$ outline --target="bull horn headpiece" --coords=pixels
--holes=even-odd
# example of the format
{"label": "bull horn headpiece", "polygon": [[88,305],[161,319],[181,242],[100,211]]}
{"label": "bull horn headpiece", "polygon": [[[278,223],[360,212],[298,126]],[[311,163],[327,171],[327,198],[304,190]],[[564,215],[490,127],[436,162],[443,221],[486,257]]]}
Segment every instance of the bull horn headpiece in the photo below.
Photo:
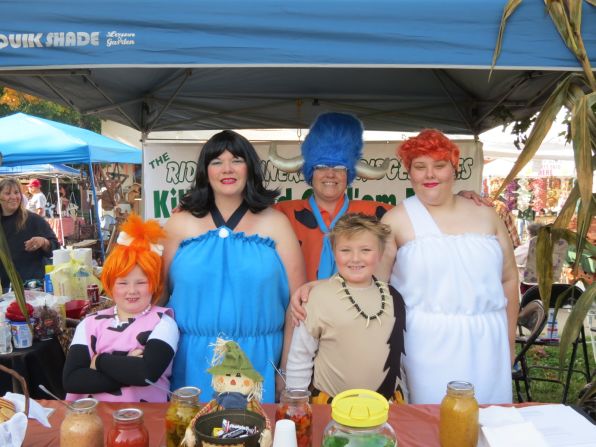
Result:
{"label": "bull horn headpiece", "polygon": [[292,173],[297,172],[301,169],[304,164],[304,158],[300,155],[296,157],[290,158],[285,158],[281,156],[277,153],[277,146],[275,143],[271,143],[269,147],[269,151],[268,156],[273,165],[279,169],[283,171]]}
{"label": "bull horn headpiece", "polygon": [[361,160],[357,162],[356,168],[356,172],[357,176],[364,179],[377,180],[382,178],[385,174],[390,162],[389,158],[385,158],[381,166],[372,166],[365,162]]}
{"label": "bull horn headpiece", "polygon": [[301,167],[307,184],[312,184],[312,178],[315,166],[320,165],[331,166],[345,166],[347,170],[347,181],[350,185],[356,176],[367,179],[378,179],[383,177],[389,161],[385,161],[382,166],[377,167],[371,166],[361,161],[363,142],[363,125],[354,115],[333,112],[320,115],[313,123],[301,147],[302,156],[286,159],[279,156],[274,145],[270,145],[269,158],[276,167],[287,172],[297,172]]}

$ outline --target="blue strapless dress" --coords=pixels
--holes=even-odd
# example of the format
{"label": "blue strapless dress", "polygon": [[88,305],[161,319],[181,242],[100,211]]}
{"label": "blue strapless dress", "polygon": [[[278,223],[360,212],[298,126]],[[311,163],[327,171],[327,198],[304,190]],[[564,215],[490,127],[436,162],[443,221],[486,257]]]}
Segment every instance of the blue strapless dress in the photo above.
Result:
{"label": "blue strapless dress", "polygon": [[174,311],[181,334],[178,350],[174,360],[171,383],[172,390],[184,386],[198,386],[202,391],[201,401],[208,401],[212,398],[211,375],[205,371],[211,366],[213,351],[212,345],[218,336],[235,340],[245,352],[255,368],[265,379],[263,387],[263,402],[274,403],[275,385],[275,372],[270,362],[279,363],[282,351],[285,314],[289,299],[289,287],[285,268],[275,248],[275,243],[272,239],[233,231],[223,226],[196,237],[184,240],[180,245],[171,264],[169,273],[171,297],[168,304]]}

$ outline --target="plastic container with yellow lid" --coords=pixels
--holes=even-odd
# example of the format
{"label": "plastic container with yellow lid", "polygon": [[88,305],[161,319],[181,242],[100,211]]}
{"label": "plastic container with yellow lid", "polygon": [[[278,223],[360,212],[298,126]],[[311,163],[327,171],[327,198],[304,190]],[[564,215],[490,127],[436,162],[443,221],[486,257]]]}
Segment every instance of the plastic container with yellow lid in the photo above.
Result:
{"label": "plastic container with yellow lid", "polygon": [[354,389],[345,391],[335,396],[331,404],[332,408],[332,420],[325,428],[322,447],[397,447],[397,441],[395,433],[391,426],[387,423],[389,407],[388,401],[380,394],[369,390],[361,389]]}

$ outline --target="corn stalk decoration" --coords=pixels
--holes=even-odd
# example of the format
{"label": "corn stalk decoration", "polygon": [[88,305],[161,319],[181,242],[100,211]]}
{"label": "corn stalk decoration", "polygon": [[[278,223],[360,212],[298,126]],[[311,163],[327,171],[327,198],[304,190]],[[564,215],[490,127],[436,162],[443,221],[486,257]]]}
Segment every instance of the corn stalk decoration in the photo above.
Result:
{"label": "corn stalk decoration", "polygon": [[[560,36],[581,65],[583,73],[569,73],[559,84],[541,109],[523,149],[513,167],[494,196],[495,199],[534,156],[552,125],[562,107],[566,107],[571,113],[570,127],[577,175],[577,181],[554,223],[540,229],[537,241],[537,269],[540,293],[546,309],[550,306],[550,297],[553,280],[552,267],[552,255],[554,243],[561,238],[576,245],[577,251],[573,271],[577,274],[582,252],[587,249],[594,252],[594,247],[587,242],[586,236],[595,213],[596,205],[593,189],[593,172],[596,167],[596,80],[581,36],[582,0],[544,0],[548,12]],[[596,298],[596,282],[589,285],[584,282],[586,290],[573,307],[561,336],[559,358],[561,369],[565,364],[566,353],[579,333],[588,312]],[[509,0],[504,8],[492,63],[493,69],[500,54],[502,41],[507,21],[523,0]],[[567,229],[571,219],[577,212],[577,234]],[[555,312],[557,311],[564,297],[558,297]],[[596,5],[596,0],[586,0],[592,7]],[[594,382],[588,394],[594,394]]]}
{"label": "corn stalk decoration", "polygon": [[16,301],[32,333],[33,333],[33,328],[30,322],[30,316],[27,311],[26,302],[24,291],[23,282],[14,265],[10,252],[2,224],[0,226],[0,261],[2,264],[12,285],[12,289],[14,293]]}

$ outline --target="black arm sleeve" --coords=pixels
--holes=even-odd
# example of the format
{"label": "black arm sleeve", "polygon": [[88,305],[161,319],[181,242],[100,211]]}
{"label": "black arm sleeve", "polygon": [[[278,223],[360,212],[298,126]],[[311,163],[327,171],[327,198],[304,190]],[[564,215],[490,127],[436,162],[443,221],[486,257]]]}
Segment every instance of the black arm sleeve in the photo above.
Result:
{"label": "black arm sleeve", "polygon": [[77,344],[71,346],[68,353],[63,371],[63,386],[65,390],[70,393],[89,394],[104,392],[111,392],[119,390],[122,386],[122,384],[105,374],[99,371],[90,368],[91,360],[89,353],[88,346]]}
{"label": "black arm sleeve", "polygon": [[160,378],[170,363],[175,353],[171,346],[162,340],[156,339],[150,339],[147,343],[144,350],[143,357],[137,357],[112,354],[100,354],[96,359],[96,365],[97,369],[114,380],[128,386],[147,386],[145,379],[155,382]]}

